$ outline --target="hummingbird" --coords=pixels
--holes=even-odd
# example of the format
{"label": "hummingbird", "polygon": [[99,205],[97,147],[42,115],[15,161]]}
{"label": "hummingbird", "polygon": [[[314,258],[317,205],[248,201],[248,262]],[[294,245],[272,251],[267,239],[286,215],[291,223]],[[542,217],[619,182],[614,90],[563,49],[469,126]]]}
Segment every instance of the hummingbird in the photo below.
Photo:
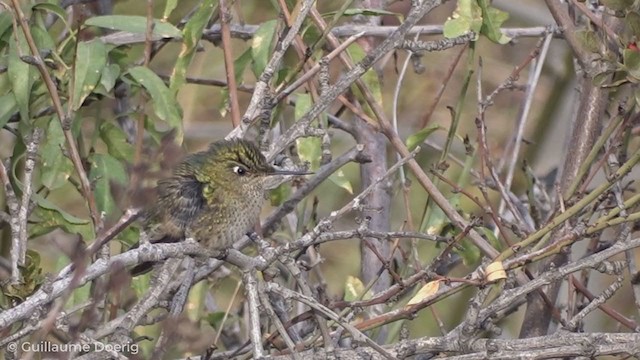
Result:
{"label": "hummingbird", "polygon": [[[211,254],[222,252],[250,231],[257,221],[265,198],[265,181],[267,177],[275,175],[306,175],[311,173],[300,171],[279,170],[272,166],[254,143],[243,139],[214,141],[206,150],[188,155],[175,167],[169,177],[159,180],[156,187],[158,201],[148,206],[143,217],[143,223],[148,232],[150,242],[176,242],[188,238],[192,238]],[[150,264],[142,263],[130,272],[135,275],[145,272],[150,268]]]}

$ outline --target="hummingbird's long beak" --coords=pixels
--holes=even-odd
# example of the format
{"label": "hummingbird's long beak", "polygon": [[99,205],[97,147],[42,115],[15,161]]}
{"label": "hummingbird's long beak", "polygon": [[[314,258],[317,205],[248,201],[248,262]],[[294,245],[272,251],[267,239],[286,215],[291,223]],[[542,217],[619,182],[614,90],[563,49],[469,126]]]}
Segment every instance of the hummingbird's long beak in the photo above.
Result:
{"label": "hummingbird's long beak", "polygon": [[305,171],[287,170],[277,169],[272,167],[271,171],[270,171],[266,174],[270,176],[281,175],[311,175],[315,173],[313,172]]}

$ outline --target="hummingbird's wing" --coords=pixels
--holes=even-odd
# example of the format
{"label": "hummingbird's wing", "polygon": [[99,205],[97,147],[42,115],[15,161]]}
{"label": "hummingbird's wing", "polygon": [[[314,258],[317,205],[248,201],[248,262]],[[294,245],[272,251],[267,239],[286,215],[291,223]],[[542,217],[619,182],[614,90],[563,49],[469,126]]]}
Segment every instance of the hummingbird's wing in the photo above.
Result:
{"label": "hummingbird's wing", "polygon": [[194,176],[182,176],[178,175],[158,182],[158,202],[155,207],[157,212],[154,217],[158,222],[158,235],[180,238],[184,238],[184,231],[202,209],[205,203],[205,199],[203,195],[203,185]]}
{"label": "hummingbird's wing", "polygon": [[168,236],[181,241],[185,236],[185,230],[204,206],[206,201],[203,192],[204,184],[198,180],[197,175],[198,168],[202,166],[204,159],[202,152],[187,156],[175,169],[171,177],[158,181],[157,188],[158,201],[150,207],[150,215],[147,223],[150,227],[150,238],[152,242]]}

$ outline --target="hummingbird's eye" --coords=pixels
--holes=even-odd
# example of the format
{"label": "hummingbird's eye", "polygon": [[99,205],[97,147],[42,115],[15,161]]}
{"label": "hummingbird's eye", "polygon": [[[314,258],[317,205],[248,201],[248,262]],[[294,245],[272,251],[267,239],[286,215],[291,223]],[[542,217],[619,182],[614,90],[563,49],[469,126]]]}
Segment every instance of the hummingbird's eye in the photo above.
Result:
{"label": "hummingbird's eye", "polygon": [[240,166],[234,166],[232,169],[234,173],[235,173],[240,176],[241,176],[245,175],[247,171],[244,167]]}

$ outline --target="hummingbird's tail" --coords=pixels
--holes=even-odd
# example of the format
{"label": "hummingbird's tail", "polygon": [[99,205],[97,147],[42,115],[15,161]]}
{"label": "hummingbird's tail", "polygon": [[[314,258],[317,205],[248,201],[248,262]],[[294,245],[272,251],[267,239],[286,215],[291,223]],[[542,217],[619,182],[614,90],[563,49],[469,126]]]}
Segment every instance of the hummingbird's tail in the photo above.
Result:
{"label": "hummingbird's tail", "polygon": [[[157,262],[148,261],[139,264],[133,267],[129,272],[132,277],[140,276],[149,272]],[[170,236],[163,236],[165,237],[150,241],[153,243],[173,243],[181,241],[182,239]],[[141,243],[137,243],[129,248],[129,250],[138,248]]]}

